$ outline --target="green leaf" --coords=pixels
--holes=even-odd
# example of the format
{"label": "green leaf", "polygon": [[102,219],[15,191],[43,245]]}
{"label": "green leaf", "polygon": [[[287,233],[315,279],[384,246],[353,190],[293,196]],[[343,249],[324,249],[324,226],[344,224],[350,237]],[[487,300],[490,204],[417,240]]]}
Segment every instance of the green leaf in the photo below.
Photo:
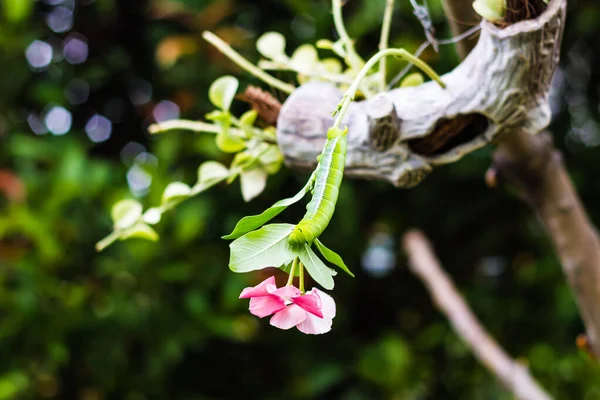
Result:
{"label": "green leaf", "polygon": [[143,209],[142,205],[138,201],[131,199],[126,199],[118,202],[113,205],[111,212],[112,217],[115,229],[119,230],[128,228],[137,222],[141,218]]}
{"label": "green leaf", "polygon": [[263,56],[270,59],[275,60],[285,58],[287,58],[285,54],[286,39],[283,35],[277,32],[267,32],[258,39],[256,43],[256,47],[259,53]]}
{"label": "green leaf", "polygon": [[123,240],[134,238],[144,239],[156,242],[159,238],[159,236],[155,230],[148,225],[144,223],[138,223],[126,230],[121,234],[120,239]]}
{"label": "green leaf", "polygon": [[334,43],[330,40],[326,39],[321,39],[316,42],[316,47],[320,49],[325,49],[329,50],[333,49],[333,47]]}
{"label": "green leaf", "polygon": [[476,13],[485,19],[492,22],[498,21],[503,19],[506,13],[506,0],[477,0],[473,2],[472,6]]}
{"label": "green leaf", "polygon": [[300,260],[305,266],[307,271],[314,280],[324,288],[329,290],[333,289],[334,285],[332,270],[325,265],[312,250],[309,244],[305,243],[302,250],[299,255]]}
{"label": "green leaf", "polygon": [[283,156],[280,151],[278,145],[268,145],[268,147],[262,154],[259,158],[260,163],[263,165],[265,170],[268,174],[273,175],[277,173],[281,167],[283,160]]}
{"label": "green leaf", "polygon": [[341,63],[338,59],[334,58],[326,58],[322,60],[321,61],[321,65],[327,72],[335,74],[339,74],[342,72],[342,68],[343,68]]}
{"label": "green leaf", "polygon": [[237,223],[233,231],[228,235],[221,237],[224,239],[230,240],[231,239],[235,239],[258,228],[282,212],[289,206],[301,200],[312,187],[314,180],[314,173],[305,186],[293,197],[280,200],[262,213],[258,215],[244,217]]}
{"label": "green leaf", "polygon": [[335,265],[350,275],[350,276],[355,277],[353,273],[349,270],[340,256],[336,253],[330,249],[325,246],[319,239],[315,239],[314,243],[319,251],[325,258],[326,260]]}
{"label": "green leaf", "polygon": [[249,233],[237,239],[230,244],[231,253],[229,266],[232,271],[237,272],[246,272],[263,269],[269,267],[279,267],[288,262],[298,255],[298,251],[291,247],[288,241],[288,237],[295,225],[287,224],[270,224],[258,230]]}
{"label": "green leaf", "polygon": [[240,138],[230,133],[229,129],[224,129],[216,136],[216,143],[219,149],[224,152],[229,153],[236,153],[243,150],[246,146],[244,141]]}
{"label": "green leaf", "polygon": [[160,222],[162,213],[159,207],[154,207],[150,208],[143,214],[142,219],[144,222],[152,225],[157,223]]}
{"label": "green leaf", "polygon": [[240,125],[245,129],[251,129],[253,126],[258,115],[257,111],[255,110],[249,110],[244,113],[240,118]]}
{"label": "green leaf", "polygon": [[162,204],[166,204],[170,202],[178,199],[185,198],[189,197],[191,193],[191,188],[186,184],[182,182],[173,182],[168,184],[163,193],[162,198]]}
{"label": "green leaf", "polygon": [[233,76],[228,75],[219,78],[212,83],[209,89],[209,99],[215,106],[225,111],[228,111],[234,98],[239,86],[239,81]]}
{"label": "green leaf", "polygon": [[241,190],[244,201],[248,202],[257,196],[263,191],[266,186],[267,178],[267,174],[265,170],[261,168],[255,168],[248,171],[243,171],[240,175]]}
{"label": "green leaf", "polygon": [[409,87],[418,86],[424,83],[424,78],[422,74],[418,72],[414,72],[410,74],[409,74],[403,79],[402,80],[399,86],[400,87]]}
{"label": "green leaf", "polygon": [[305,71],[310,71],[319,63],[318,55],[317,51],[315,47],[309,44],[303,44],[296,49],[292,55],[291,59],[291,63],[296,70]]}
{"label": "green leaf", "polygon": [[214,161],[208,161],[203,163],[202,163],[198,169],[198,182],[202,184],[210,183],[214,181],[223,179],[229,176],[229,169],[222,164],[218,162]]}

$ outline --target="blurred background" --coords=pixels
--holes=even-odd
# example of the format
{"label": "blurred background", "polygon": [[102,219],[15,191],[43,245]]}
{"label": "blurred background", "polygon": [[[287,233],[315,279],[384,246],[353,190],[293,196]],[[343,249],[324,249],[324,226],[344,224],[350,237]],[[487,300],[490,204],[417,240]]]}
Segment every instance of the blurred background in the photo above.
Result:
{"label": "blurred background", "polygon": [[[179,131],[152,138],[145,132],[149,123],[179,117],[200,119],[212,109],[207,97],[208,85],[220,75],[234,74],[245,84],[257,83],[199,38],[202,30],[212,30],[253,61],[259,59],[253,44],[260,34],[274,29],[288,37],[288,49],[334,35],[328,0],[1,0],[0,21],[0,400],[9,399],[274,399],[511,399],[461,342],[432,303],[422,284],[409,273],[398,242],[408,227],[421,227],[430,237],[443,264],[485,326],[510,354],[527,363],[535,376],[556,399],[600,399],[600,369],[576,348],[575,337],[584,330],[549,240],[533,214],[506,189],[488,190],[483,179],[492,148],[483,149],[452,165],[437,170],[417,188],[403,191],[378,182],[344,181],[337,212],[323,240],[342,255],[357,279],[340,274],[333,295],[339,308],[331,333],[311,338],[296,331],[281,331],[247,313],[248,302],[236,299],[243,287],[257,284],[268,272],[238,275],[228,271],[228,243],[220,239],[242,216],[258,213],[278,199],[296,192],[308,176],[284,169],[269,181],[265,193],[249,204],[242,201],[238,184],[217,187],[168,213],[157,227],[162,239],[157,243],[135,240],[117,243],[97,255],[93,245],[111,231],[110,206],[120,198],[137,197],[146,205],[156,205],[165,186],[173,179],[193,183],[198,164],[211,158],[228,164],[231,156],[218,152],[211,137]],[[571,0],[559,68],[552,93],[553,134],[593,221],[600,225],[600,125],[600,61],[600,4],[595,0]],[[349,0],[344,10],[349,31],[363,56],[375,52],[385,0]],[[397,1],[392,32],[392,45],[414,51],[425,37],[408,1]],[[451,47],[444,46],[439,55],[427,51],[423,57],[442,73],[459,63]],[[439,0],[428,1],[439,38],[449,37]],[[301,217],[303,206],[288,210],[289,221]],[[234,112],[246,111],[244,102],[236,102]]]}

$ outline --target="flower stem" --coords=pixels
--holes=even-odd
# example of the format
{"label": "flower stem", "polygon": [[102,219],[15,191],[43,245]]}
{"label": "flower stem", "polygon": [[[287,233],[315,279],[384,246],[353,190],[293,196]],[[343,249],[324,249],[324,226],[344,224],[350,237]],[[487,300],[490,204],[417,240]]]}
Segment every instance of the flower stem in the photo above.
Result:
{"label": "flower stem", "polygon": [[270,85],[288,94],[292,93],[295,87],[278,79],[267,73],[250,62],[233,49],[233,48],[213,33],[205,30],[202,34],[203,38],[214,46],[222,53],[240,67],[261,80]]}
{"label": "flower stem", "polygon": [[342,120],[350,104],[354,98],[360,83],[365,77],[372,67],[380,60],[388,56],[395,56],[406,60],[418,67],[424,72],[433,80],[437,82],[442,88],[446,88],[440,77],[431,67],[421,60],[417,58],[410,53],[403,49],[386,49],[381,51],[380,51],[370,58],[357,75],[353,83],[348,89],[334,112],[337,117],[333,126],[335,128],[339,128]]}
{"label": "flower stem", "polygon": [[305,293],[304,282],[304,266],[301,261],[299,264],[299,287],[300,291],[304,294]]}
{"label": "flower stem", "polygon": [[288,286],[292,285],[296,268],[296,267],[298,263],[298,257],[295,257],[293,261],[289,276],[286,286]]}
{"label": "flower stem", "polygon": [[[380,51],[387,49],[388,47],[390,30],[392,19],[394,0],[387,0],[383,18],[382,27],[379,46]],[[380,63],[380,91],[385,91],[386,87],[386,74],[387,76],[386,58],[381,58]]]}

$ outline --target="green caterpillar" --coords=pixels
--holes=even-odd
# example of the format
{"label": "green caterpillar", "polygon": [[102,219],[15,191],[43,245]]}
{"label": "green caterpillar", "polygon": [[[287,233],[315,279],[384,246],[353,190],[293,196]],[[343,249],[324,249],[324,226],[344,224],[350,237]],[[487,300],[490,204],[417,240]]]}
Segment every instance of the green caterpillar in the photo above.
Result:
{"label": "green caterpillar", "polygon": [[300,245],[306,243],[312,243],[327,227],[334,212],[344,171],[347,145],[347,127],[344,131],[336,127],[331,127],[327,133],[327,141],[319,158],[319,162],[316,171],[316,177],[312,192],[312,198],[307,205],[307,211],[302,219],[296,226],[289,236],[289,243],[293,245]]}

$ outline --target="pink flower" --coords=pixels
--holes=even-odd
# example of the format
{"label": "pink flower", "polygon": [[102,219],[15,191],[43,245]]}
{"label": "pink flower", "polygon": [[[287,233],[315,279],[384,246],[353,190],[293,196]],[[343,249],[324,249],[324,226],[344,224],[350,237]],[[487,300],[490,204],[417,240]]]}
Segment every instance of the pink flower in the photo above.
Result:
{"label": "pink flower", "polygon": [[250,298],[250,304],[249,309],[252,314],[262,318],[266,316],[273,315],[270,321],[270,325],[286,330],[295,326],[302,332],[308,334],[320,334],[328,332],[331,328],[332,321],[336,313],[335,301],[329,295],[315,288],[303,295],[299,289],[290,285],[278,288],[276,286],[274,277],[270,277],[256,286],[244,289],[239,298]]}

